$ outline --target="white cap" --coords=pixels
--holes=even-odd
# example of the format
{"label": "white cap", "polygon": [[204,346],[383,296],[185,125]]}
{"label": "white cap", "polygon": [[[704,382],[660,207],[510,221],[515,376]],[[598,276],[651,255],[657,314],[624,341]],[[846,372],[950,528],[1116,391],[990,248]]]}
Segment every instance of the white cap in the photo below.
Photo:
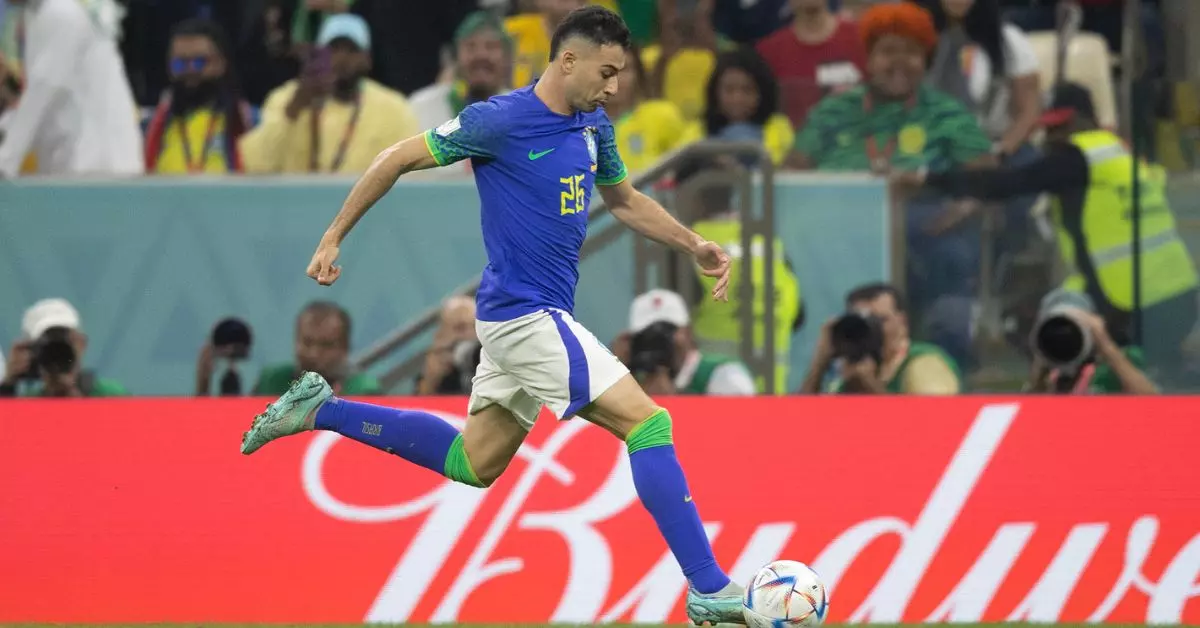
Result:
{"label": "white cap", "polygon": [[690,323],[688,308],[683,299],[678,293],[663,289],[653,289],[635,298],[630,306],[629,331],[635,334],[656,323],[665,322],[672,324],[678,327],[687,327]]}
{"label": "white cap", "polygon": [[318,33],[317,44],[322,47],[327,46],[334,40],[342,38],[348,39],[363,51],[369,51],[371,47],[371,39],[369,26],[363,18],[355,14],[349,13],[330,15],[325,18]]}
{"label": "white cap", "polygon": [[55,327],[63,327],[74,330],[81,330],[81,320],[77,311],[66,299],[56,298],[51,298],[38,301],[25,311],[22,321],[22,331],[25,338],[32,340],[38,339],[48,330]]}

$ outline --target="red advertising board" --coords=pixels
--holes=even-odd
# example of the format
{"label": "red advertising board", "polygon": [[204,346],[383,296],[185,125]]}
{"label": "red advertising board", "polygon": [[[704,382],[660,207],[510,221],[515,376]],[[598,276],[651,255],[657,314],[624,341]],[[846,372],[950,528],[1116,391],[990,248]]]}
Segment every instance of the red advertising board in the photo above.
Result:
{"label": "red advertising board", "polygon": [[[610,435],[579,420],[559,424],[544,416],[507,474],[487,492],[465,487],[336,435],[322,432],[273,443],[249,458],[238,454],[240,435],[263,400],[91,400],[0,403],[0,623],[15,622],[588,622],[605,621],[682,622],[685,583],[634,491],[624,450]],[[679,453],[720,563],[743,583],[759,566],[779,557],[809,562],[831,587],[831,621],[1080,621],[1200,623],[1200,399],[961,399],[669,399]],[[391,405],[427,408],[461,422],[463,399],[388,399]]]}

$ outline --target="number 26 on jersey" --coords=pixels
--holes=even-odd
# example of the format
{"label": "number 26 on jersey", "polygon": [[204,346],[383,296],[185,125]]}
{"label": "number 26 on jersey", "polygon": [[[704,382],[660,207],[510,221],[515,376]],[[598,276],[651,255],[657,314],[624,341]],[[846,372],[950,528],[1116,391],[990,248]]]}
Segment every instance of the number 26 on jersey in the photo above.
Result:
{"label": "number 26 on jersey", "polygon": [[583,174],[560,178],[560,181],[565,187],[561,194],[561,215],[566,215],[582,213],[585,211],[585,190],[583,182],[584,178]]}

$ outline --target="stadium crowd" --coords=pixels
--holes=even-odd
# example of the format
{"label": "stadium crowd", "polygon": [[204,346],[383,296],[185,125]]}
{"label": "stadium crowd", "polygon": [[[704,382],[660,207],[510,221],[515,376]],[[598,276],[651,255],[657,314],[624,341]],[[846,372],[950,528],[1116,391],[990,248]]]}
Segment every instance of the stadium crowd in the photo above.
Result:
{"label": "stadium crowd", "polygon": [[[0,0],[0,177],[315,173],[359,174],[389,144],[452,119],[467,105],[533,82],[547,64],[550,29],[585,0],[442,0],[418,3],[383,0]],[[1086,121],[1103,128],[1095,103],[1113,100],[1091,86],[1049,86],[1039,54],[1026,31],[1054,28],[1054,3],[1023,0],[609,0],[599,3],[623,14],[637,43],[620,75],[621,90],[606,107],[630,171],[643,171],[677,148],[705,139],[760,142],[776,166],[803,171],[937,174],[975,169],[1018,171],[1042,159],[1041,130],[1049,124]],[[846,295],[847,311],[864,313],[879,341],[862,359],[848,360],[834,335],[837,321],[806,321],[824,327],[801,391],[953,394],[966,390],[963,374],[975,367],[972,307],[982,260],[980,216],[987,211],[1003,217],[995,258],[1016,255],[1030,245],[1031,211],[1041,190],[978,200],[932,180],[904,181],[907,258],[904,292],[885,284],[863,286]],[[629,326],[612,346],[653,393],[754,394],[763,386],[735,356],[740,333],[718,304],[691,303],[674,292],[652,291],[632,303]],[[381,386],[365,374],[347,371],[351,315],[333,303],[307,306],[295,322],[295,359],[266,369],[252,383],[227,372],[214,389],[214,362],[248,347],[251,331],[236,320],[220,322],[198,358],[196,393],[279,393],[299,370],[318,370],[347,394],[378,394]],[[122,394],[125,387],[81,369],[86,343],[78,312],[64,300],[47,300],[32,306],[10,351],[0,394]],[[1076,372],[1062,390],[1146,392],[1140,350],[1128,348],[1128,305],[1107,286],[1087,285],[1068,309],[1097,345],[1097,364],[1080,389]],[[460,394],[469,389],[473,361],[473,303],[457,298],[448,300],[415,389],[422,394]],[[806,324],[801,293],[785,250],[776,277],[777,354],[786,358],[792,332]],[[700,197],[695,230],[719,243],[742,241],[728,186]],[[1081,0],[1085,28],[1102,34],[1112,51],[1120,50],[1120,0]],[[1194,272],[1162,298],[1191,303],[1170,311],[1185,336],[1196,322],[1196,281]],[[1162,26],[1153,2],[1143,2],[1149,73],[1163,65]],[[701,159],[677,171],[676,180],[756,167],[753,161]],[[1037,364],[1029,388],[1047,389],[1051,368]],[[54,359],[59,344],[71,349],[73,367],[63,369]],[[447,176],[469,176],[469,160],[445,172]],[[31,367],[43,353],[52,361],[37,377]],[[1053,308],[1062,299],[1039,296],[1040,307]]]}

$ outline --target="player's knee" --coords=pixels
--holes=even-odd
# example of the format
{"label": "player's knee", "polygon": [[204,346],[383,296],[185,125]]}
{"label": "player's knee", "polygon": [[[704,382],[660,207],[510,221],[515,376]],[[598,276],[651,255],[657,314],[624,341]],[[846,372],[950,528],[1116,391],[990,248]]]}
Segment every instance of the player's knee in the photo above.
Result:
{"label": "player's knee", "polygon": [[475,476],[482,488],[490,487],[503,474],[507,467],[507,461],[498,464],[496,463],[485,464],[473,469]]}
{"label": "player's knee", "polygon": [[661,409],[642,389],[631,376],[626,375],[601,395],[588,410],[587,418],[621,438],[626,439],[642,424]]}
{"label": "player's knee", "polygon": [[468,452],[467,461],[476,486],[483,488],[489,487],[506,471],[512,456],[503,455],[495,450],[485,450]]}

